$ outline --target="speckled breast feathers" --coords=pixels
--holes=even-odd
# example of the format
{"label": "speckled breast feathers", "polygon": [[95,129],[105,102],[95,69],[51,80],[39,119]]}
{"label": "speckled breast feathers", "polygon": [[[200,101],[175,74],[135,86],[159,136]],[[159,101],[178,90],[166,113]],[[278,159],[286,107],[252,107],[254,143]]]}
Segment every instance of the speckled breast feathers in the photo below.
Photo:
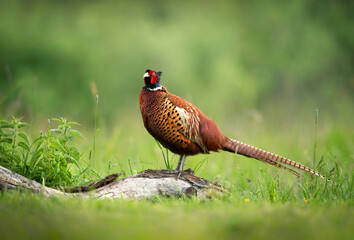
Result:
{"label": "speckled breast feathers", "polygon": [[163,145],[178,154],[183,153],[190,155],[208,151],[204,145],[199,130],[199,126],[200,120],[199,116],[200,112],[193,105],[174,95],[169,93],[165,89],[151,93],[143,89],[140,97],[141,105],[141,109],[145,126],[150,133],[152,135]]}

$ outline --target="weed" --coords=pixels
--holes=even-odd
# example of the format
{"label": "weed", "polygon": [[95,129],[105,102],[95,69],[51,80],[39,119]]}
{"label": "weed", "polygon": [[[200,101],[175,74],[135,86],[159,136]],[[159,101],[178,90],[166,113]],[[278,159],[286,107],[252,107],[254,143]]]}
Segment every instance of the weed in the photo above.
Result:
{"label": "weed", "polygon": [[201,161],[198,162],[194,169],[196,175],[198,175],[199,172],[202,166],[207,162],[209,158],[208,157],[204,157]]}
{"label": "weed", "polygon": [[314,141],[314,145],[313,160],[313,165],[315,172],[316,170],[316,158],[317,142],[317,135],[318,119],[318,109],[316,109],[315,120],[315,128]]}
{"label": "weed", "polygon": [[[155,139],[155,141],[160,150],[161,150],[163,157],[166,168],[166,169],[170,169],[174,168],[172,166],[172,162],[170,158],[169,159],[169,154],[168,154],[169,152],[167,148],[164,148],[161,146],[159,142]],[[165,155],[164,150],[165,149],[166,153]]]}
{"label": "weed", "polygon": [[94,167],[95,163],[96,147],[96,135],[98,134],[99,130],[97,127],[97,123],[98,107],[98,102],[99,98],[97,93],[96,95],[95,100],[95,111],[94,122],[94,126],[95,132],[93,136],[93,152],[92,163],[92,167]]}
{"label": "weed", "polygon": [[[77,137],[82,138],[81,133],[72,127],[79,124],[75,122],[68,122],[63,118],[53,118],[53,120],[59,124],[55,128],[51,128],[51,120],[48,120],[48,131],[40,134],[40,136],[31,141],[29,135],[22,130],[28,124],[23,122],[18,118],[13,118],[11,122],[5,121],[0,121],[0,164],[5,167],[26,177],[44,183],[48,186],[62,186],[62,187],[85,182],[87,179],[91,179],[95,174],[93,170],[88,167],[84,168],[80,162],[82,155],[78,149],[70,143]],[[73,175],[71,168],[74,164],[79,173]]]}

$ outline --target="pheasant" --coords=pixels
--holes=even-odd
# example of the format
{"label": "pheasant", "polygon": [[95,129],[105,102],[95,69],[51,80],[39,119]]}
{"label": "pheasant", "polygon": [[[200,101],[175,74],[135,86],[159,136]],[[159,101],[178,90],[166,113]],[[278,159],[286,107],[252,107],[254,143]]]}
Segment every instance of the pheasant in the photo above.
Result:
{"label": "pheasant", "polygon": [[176,154],[180,155],[179,161],[176,169],[180,174],[183,170],[186,158],[186,156],[202,153],[207,154],[211,151],[223,150],[259,160],[277,167],[289,171],[299,177],[300,173],[284,165],[287,165],[310,173],[332,182],[332,181],[320,173],[308,167],[288,159],[224,136],[215,123],[205,115],[195,106],[182,98],[168,92],[166,88],[160,85],[161,74],[163,73],[148,69],[143,76],[145,85],[141,90],[139,98],[140,108],[144,125],[148,132],[167,149]]}

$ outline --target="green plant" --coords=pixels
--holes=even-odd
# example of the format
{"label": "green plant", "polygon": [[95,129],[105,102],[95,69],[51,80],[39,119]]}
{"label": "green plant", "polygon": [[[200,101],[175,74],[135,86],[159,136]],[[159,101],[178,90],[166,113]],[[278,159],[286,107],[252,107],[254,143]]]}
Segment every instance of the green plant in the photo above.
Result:
{"label": "green plant", "polygon": [[[93,149],[92,164],[93,168],[95,164],[96,147],[96,135],[98,134],[99,130],[97,127],[97,123],[98,107],[98,103],[99,99],[98,94],[96,94],[95,99],[95,105],[94,122],[94,126],[95,132],[93,136]],[[96,91],[97,93],[97,90]]]}
{"label": "green plant", "polygon": [[208,161],[208,157],[204,157],[201,161],[198,162],[194,169],[196,175],[198,175],[199,172],[202,166]]}
{"label": "green plant", "polygon": [[[166,169],[170,169],[174,168],[172,166],[172,162],[170,158],[169,157],[169,152],[167,148],[165,148],[164,149],[156,139],[155,141],[156,143],[160,150],[161,150],[163,157],[166,168]],[[165,149],[166,153],[165,155],[164,150]]]}
{"label": "green plant", "polygon": [[313,167],[316,172],[316,158],[317,142],[317,135],[318,119],[318,109],[316,109],[315,120],[315,125],[314,140],[314,145],[313,160]]}
{"label": "green plant", "polygon": [[[75,122],[68,122],[63,118],[53,118],[58,124],[55,128],[51,128],[51,120],[47,120],[49,128],[47,132],[41,132],[40,136],[31,141],[29,135],[22,130],[28,124],[21,122],[20,118],[13,118],[11,122],[5,121],[0,121],[0,165],[1,165],[28,178],[44,183],[48,186],[59,186],[63,187],[75,184],[81,184],[92,178],[95,174],[93,170],[88,167],[84,168],[80,162],[82,155],[78,149],[70,143],[77,137],[82,137],[81,133],[72,127],[79,124]],[[73,175],[72,166],[76,167],[77,173]]]}

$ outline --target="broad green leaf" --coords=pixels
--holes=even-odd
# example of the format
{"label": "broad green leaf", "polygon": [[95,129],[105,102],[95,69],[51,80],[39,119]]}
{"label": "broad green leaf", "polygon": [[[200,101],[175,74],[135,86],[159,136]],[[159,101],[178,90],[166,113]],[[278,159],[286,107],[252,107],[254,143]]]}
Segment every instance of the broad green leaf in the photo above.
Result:
{"label": "broad green leaf", "polygon": [[83,140],[84,137],[83,136],[79,131],[75,130],[70,130],[69,134],[72,136],[82,138]]}
{"label": "broad green leaf", "polygon": [[26,123],[21,122],[18,124],[18,128],[21,128],[27,126],[29,125]]}
{"label": "broad green leaf", "polygon": [[61,131],[60,129],[59,129],[50,129],[50,132],[59,133],[60,135]]}
{"label": "broad green leaf", "polygon": [[35,156],[37,157],[32,158],[31,165],[30,163],[31,169],[32,172],[33,170],[36,166],[40,160],[41,159],[40,156]]}
{"label": "broad green leaf", "polygon": [[60,124],[63,124],[64,123],[63,118],[51,118],[51,119],[56,121]]}
{"label": "broad green leaf", "polygon": [[8,137],[13,136],[13,133],[5,132],[4,132],[0,130],[0,135],[1,133],[0,137]]}
{"label": "broad green leaf", "polygon": [[54,146],[59,150],[62,152],[67,153],[67,151],[65,147],[58,141],[60,140],[51,140],[51,142],[53,145]]}
{"label": "broad green leaf", "polygon": [[28,144],[29,144],[29,139],[28,134],[23,132],[19,132],[18,135],[20,137]]}
{"label": "broad green leaf", "polygon": [[6,124],[2,124],[1,123],[0,128],[9,128],[13,129],[15,125],[11,123],[4,123]]}
{"label": "broad green leaf", "polygon": [[0,143],[3,142],[11,144],[13,141],[13,139],[8,137],[4,138],[2,138],[0,139]]}
{"label": "broad green leaf", "polygon": [[43,151],[43,147],[41,147],[41,146],[44,141],[44,139],[40,140],[38,139],[40,138],[37,139],[32,143],[31,148],[37,140],[39,140],[37,144],[37,146],[34,152],[38,152],[41,148],[41,151]]}
{"label": "broad green leaf", "polygon": [[24,142],[19,142],[18,145],[19,146],[24,149],[28,151],[30,150],[29,146]]}
{"label": "broad green leaf", "polygon": [[15,159],[13,160],[16,160],[17,163],[20,163],[21,161],[21,159],[19,155],[18,154],[14,154],[11,156]]}
{"label": "broad green leaf", "polygon": [[70,126],[71,125],[81,125],[79,123],[75,122],[69,122],[66,124]]}

